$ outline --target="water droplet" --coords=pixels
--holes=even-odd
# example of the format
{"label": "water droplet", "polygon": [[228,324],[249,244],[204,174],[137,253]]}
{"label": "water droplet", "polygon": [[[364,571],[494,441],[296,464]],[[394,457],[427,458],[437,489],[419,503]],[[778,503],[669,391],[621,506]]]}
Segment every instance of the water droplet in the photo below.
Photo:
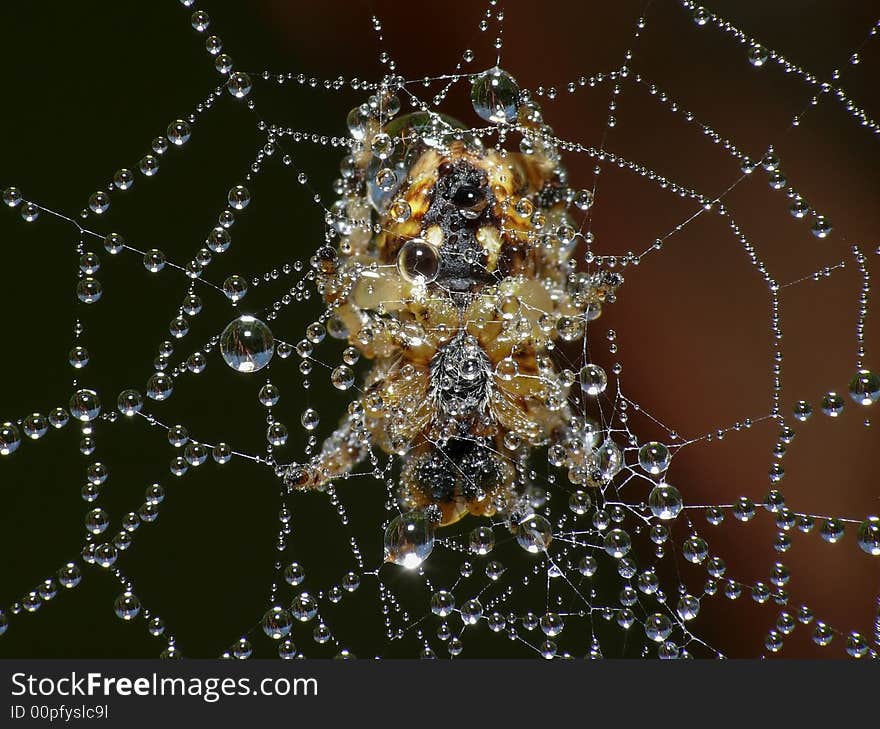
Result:
{"label": "water droplet", "polygon": [[143,257],[143,265],[150,273],[157,273],[163,270],[166,264],[166,259],[163,252],[155,248],[147,251]]}
{"label": "water droplet", "polygon": [[320,417],[318,411],[312,408],[308,408],[301,414],[301,423],[305,429],[310,431],[316,429],[320,422]]}
{"label": "water droplet", "polygon": [[87,304],[95,303],[100,300],[103,290],[101,283],[98,280],[91,277],[86,277],[79,280],[76,289],[76,294],[80,301]]}
{"label": "water droplet", "polygon": [[279,640],[290,634],[292,627],[292,619],[290,613],[279,606],[274,606],[267,611],[264,615],[261,623],[263,631],[268,637],[274,640]]}
{"label": "water droplet", "polygon": [[511,531],[515,534],[517,541],[522,548],[531,553],[535,554],[545,552],[552,540],[552,527],[546,518],[537,514],[531,514],[516,525],[511,527]]}
{"label": "water droplet", "polygon": [[493,123],[510,123],[516,120],[520,95],[519,85],[511,75],[496,66],[474,78],[471,94],[471,98],[474,110],[480,118]]}
{"label": "water droplet", "polygon": [[798,197],[792,203],[789,209],[792,216],[798,219],[803,219],[810,211],[810,206],[802,199]]}
{"label": "water droplet", "polygon": [[384,540],[385,561],[394,563],[410,569],[416,568],[426,559],[433,549],[434,543],[434,527],[421,511],[412,511],[399,515],[393,519],[386,530]]}
{"label": "water droplet", "polygon": [[852,379],[849,385],[849,393],[852,399],[857,403],[865,406],[870,405],[876,402],[880,399],[880,376],[867,369],[860,369]]}
{"label": "water droplet", "polygon": [[702,26],[706,25],[709,20],[710,16],[707,10],[701,6],[698,7],[693,10],[693,17],[694,21],[698,26]]}
{"label": "water droplet", "polygon": [[370,144],[373,155],[382,160],[386,159],[392,155],[395,147],[395,139],[386,133],[380,132],[373,137]]}
{"label": "water droplet", "polygon": [[777,170],[771,172],[768,178],[769,185],[772,189],[777,190],[783,189],[787,184],[787,179],[781,171]]}
{"label": "water droplet", "polygon": [[347,126],[352,137],[356,140],[363,141],[365,137],[366,128],[370,118],[369,108],[363,105],[352,108],[347,117]]}
{"label": "water droplet", "polygon": [[860,525],[857,535],[857,540],[860,548],[865,552],[873,556],[880,556],[880,519],[876,516],[869,516]]}
{"label": "water droplet", "polygon": [[677,606],[676,611],[680,619],[684,621],[689,621],[695,619],[699,612],[700,606],[700,602],[698,598],[688,594],[684,594],[679,600]]}
{"label": "water droplet", "polygon": [[227,197],[229,205],[236,210],[243,210],[249,205],[251,198],[249,190],[245,187],[241,185],[237,185],[230,189]]}
{"label": "water droplet", "polygon": [[644,444],[639,450],[638,455],[639,465],[644,471],[653,475],[658,475],[664,472],[668,468],[671,457],[668,449],[664,444],[652,441]]}
{"label": "water droplet", "polygon": [[803,422],[809,419],[812,413],[812,406],[806,401],[800,399],[793,408],[793,413],[795,418],[800,421]]}
{"label": "water droplet", "polygon": [[246,279],[239,275],[232,275],[225,280],[223,286],[223,292],[230,301],[237,302],[244,298],[248,290],[248,285]]}
{"label": "water droplet", "polygon": [[20,213],[22,218],[25,222],[32,222],[36,221],[40,214],[40,208],[35,204],[30,202],[26,202],[21,205],[21,209]]}
{"label": "water droplet", "polygon": [[80,583],[82,578],[80,568],[75,564],[70,562],[58,570],[57,575],[59,583],[67,589],[71,589],[75,587]]}
{"label": "water droplet", "polygon": [[474,625],[478,623],[482,617],[483,612],[483,608],[478,599],[471,599],[462,604],[460,610],[460,614],[463,622],[467,625]]}
{"label": "water droplet", "polygon": [[119,618],[126,621],[131,621],[141,613],[141,602],[135,595],[130,592],[126,592],[117,597],[114,603],[114,611]]}
{"label": "water droplet", "polygon": [[110,233],[104,237],[104,244],[105,250],[114,255],[116,255],[124,249],[125,241],[121,235],[117,233]]}
{"label": "water droplet", "polygon": [[705,560],[708,555],[708,545],[704,539],[695,534],[685,541],[682,546],[682,554],[690,563],[698,564]]}
{"label": "water droplet", "polygon": [[593,203],[593,194],[591,190],[586,189],[582,189],[575,194],[574,199],[574,203],[577,208],[583,211],[589,210]]}
{"label": "water droplet", "polygon": [[250,78],[245,72],[236,72],[231,74],[225,85],[229,93],[236,98],[243,99],[250,93],[252,86]]}
{"label": "water droplet", "polygon": [[673,627],[670,619],[665,615],[661,613],[656,613],[646,617],[644,627],[646,636],[657,643],[661,643],[665,641],[672,632]]}
{"label": "water droplet", "polygon": [[415,282],[429,283],[436,280],[440,266],[440,257],[438,251],[431,245],[419,237],[407,241],[400,249],[397,259],[397,267],[402,277],[408,281]]}
{"label": "water droplet", "polygon": [[110,520],[106,511],[100,508],[96,508],[86,513],[85,520],[84,519],[87,531],[94,535],[102,534],[109,526]]}
{"label": "water droplet", "polygon": [[117,401],[117,406],[120,413],[127,416],[132,416],[139,412],[143,406],[143,397],[137,390],[131,389],[126,389],[119,394]]}
{"label": "water droplet", "polygon": [[102,191],[98,191],[91,195],[88,201],[88,205],[91,211],[98,215],[102,214],[108,210],[110,206],[110,199],[108,194]]}
{"label": "water droplet", "polygon": [[97,418],[101,411],[100,399],[95,391],[86,389],[79,389],[71,398],[69,402],[69,407],[71,415],[75,418],[83,422],[88,422]]}
{"label": "water droplet", "polygon": [[601,446],[596,451],[594,456],[595,464],[601,475],[606,481],[610,481],[620,471],[623,466],[623,457],[617,445],[610,438],[605,440]]}
{"label": "water droplet", "polygon": [[491,552],[494,547],[495,541],[494,532],[491,527],[484,526],[480,526],[471,531],[469,537],[469,544],[471,552],[478,555],[485,555]]}
{"label": "water droplet", "polygon": [[0,427],[0,455],[9,455],[18,449],[21,443],[21,438],[19,429],[13,422],[4,422]]}
{"label": "water droplet", "polygon": [[576,490],[569,498],[569,509],[574,513],[578,515],[584,515],[589,511],[591,504],[591,498],[584,490]]}
{"label": "water droplet", "polygon": [[389,214],[393,220],[399,223],[404,222],[410,218],[412,213],[410,204],[405,200],[396,200],[391,205],[389,209]]}
{"label": "water droplet", "polygon": [[314,597],[308,592],[303,592],[293,599],[291,606],[291,610],[293,617],[302,622],[307,622],[313,619],[318,613],[318,604]]}
{"label": "water droplet", "polygon": [[605,536],[603,542],[603,547],[606,553],[611,556],[618,559],[623,557],[630,551],[631,545],[631,538],[627,532],[618,528],[616,528],[609,531]]}
{"label": "water droplet", "polygon": [[671,520],[678,516],[683,507],[683,501],[680,493],[677,488],[667,483],[661,483],[654,486],[649,495],[649,506],[653,515],[658,518],[664,520]]}
{"label": "water droplet", "polygon": [[832,226],[825,217],[820,215],[816,219],[811,229],[811,231],[815,237],[822,239],[827,238],[833,230]]}
{"label": "water droplet", "polygon": [[180,146],[186,143],[189,139],[191,135],[191,130],[189,125],[185,120],[177,119],[169,124],[166,131],[167,137],[170,142],[176,146]]}
{"label": "water droplet", "polygon": [[147,396],[155,400],[160,401],[168,399],[171,395],[173,391],[173,381],[171,377],[161,372],[157,372],[148,379],[147,386]]}
{"label": "water droplet", "polygon": [[386,192],[390,192],[396,188],[398,181],[397,175],[392,169],[386,168],[381,168],[376,174],[375,181],[380,190]]}
{"label": "water droplet", "polygon": [[432,595],[430,602],[431,611],[436,615],[440,617],[447,617],[454,611],[455,603],[454,595],[444,590],[440,590]]}
{"label": "water droplet", "polygon": [[838,417],[842,412],[844,408],[844,401],[843,397],[835,392],[828,392],[822,399],[821,406],[823,413],[831,417]]}
{"label": "water droplet", "polygon": [[269,425],[267,429],[267,441],[274,446],[283,446],[287,442],[289,435],[286,425],[276,422]]}
{"label": "water droplet", "polygon": [[829,543],[834,544],[838,542],[843,538],[845,530],[843,522],[835,518],[829,518],[824,521],[820,531],[821,538]]}
{"label": "water droplet", "polygon": [[20,190],[15,187],[9,187],[4,190],[2,196],[3,202],[10,207],[17,207],[22,201],[22,195]]}
{"label": "water droplet", "polygon": [[583,391],[592,396],[596,396],[605,391],[607,384],[607,376],[604,370],[598,365],[590,363],[584,366],[580,371],[580,383]]}
{"label": "water droplet", "polygon": [[48,431],[48,419],[43,415],[39,413],[34,413],[25,417],[22,424],[24,434],[31,439],[36,440],[43,437]]}
{"label": "water droplet", "polygon": [[751,64],[755,67],[762,67],[766,62],[768,58],[768,54],[765,48],[758,44],[754,44],[749,47],[748,54],[748,58]]}
{"label": "water droplet", "polygon": [[191,24],[194,29],[199,32],[204,32],[210,26],[210,16],[204,11],[200,10],[194,12],[191,16]]}
{"label": "water droplet", "polygon": [[116,188],[120,190],[127,190],[131,188],[134,183],[134,175],[129,169],[123,168],[116,171],[114,175],[113,182]]}
{"label": "water droplet", "polygon": [[244,315],[234,320],[224,329],[220,339],[220,350],[224,360],[230,367],[240,372],[255,372],[267,366],[272,358],[274,351],[274,338],[268,326],[260,320],[248,315]]}
{"label": "water droplet", "polygon": [[159,171],[159,164],[156,157],[148,154],[143,157],[139,162],[138,167],[142,174],[148,177],[154,176]]}
{"label": "water droplet", "polygon": [[335,368],[331,374],[331,384],[337,389],[344,391],[349,389],[354,383],[354,374],[351,368],[344,365],[342,365]]}

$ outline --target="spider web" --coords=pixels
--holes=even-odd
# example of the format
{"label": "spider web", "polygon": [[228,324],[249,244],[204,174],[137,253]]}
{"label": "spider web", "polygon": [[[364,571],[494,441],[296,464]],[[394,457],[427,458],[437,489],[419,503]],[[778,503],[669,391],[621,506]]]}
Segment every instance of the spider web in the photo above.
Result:
{"label": "spider web", "polygon": [[[877,252],[876,123],[871,109],[878,23],[856,8],[774,18],[730,8],[656,2],[595,11],[556,7],[537,20],[501,3],[431,5],[415,34],[394,8],[343,9],[351,36],[330,13],[255,3],[254,9],[185,2],[154,11],[155,19],[101,7],[81,9],[73,48],[55,47],[43,64],[75,53],[70,89],[56,70],[30,98],[36,111],[9,122],[5,146],[23,145],[27,163],[11,163],[3,184],[21,187],[23,199],[6,211],[8,344],[0,419],[14,422],[23,442],[0,462],[4,501],[1,646],[12,655],[440,656],[652,657],[877,655],[877,537],[865,515],[876,513],[877,442],[865,408],[846,394],[855,371],[876,368],[867,325],[870,266]],[[556,356],[575,374],[588,362],[602,365],[609,382],[601,396],[572,395],[571,408],[594,419],[624,453],[625,467],[606,487],[582,492],[538,450],[529,475],[529,502],[554,528],[547,551],[527,554],[503,523],[468,519],[438,531],[434,553],[415,571],[382,562],[382,532],[399,510],[393,495],[400,463],[378,450],[324,493],[288,493],[276,466],[309,458],[332,431],[353,395],[328,386],[347,344],[330,335],[309,259],[327,235],[338,165],[351,143],[343,120],[391,74],[403,75],[403,111],[426,106],[479,126],[468,103],[469,79],[498,61],[542,107],[575,189],[589,190],[594,204],[576,215],[581,268],[620,271],[626,281],[598,320],[588,322],[581,350],[559,347]],[[277,346],[270,367],[249,375],[231,371],[218,353],[219,333],[239,314],[257,315],[270,326]],[[173,394],[126,417],[115,405],[122,390],[145,391],[156,372],[173,380]],[[681,492],[684,509],[671,521],[657,519],[647,504],[653,487],[667,480]],[[116,37],[115,54],[138,54],[137,62],[101,87],[107,63],[85,40]],[[653,476],[638,465],[639,447],[654,440],[673,454],[667,471]],[[73,392],[96,391],[102,413],[86,423],[71,417]],[[470,533],[491,525],[496,545],[486,554],[473,553]],[[39,59],[12,58],[25,86],[38,84]],[[69,154],[39,155],[40,142],[61,134]],[[608,542],[613,529],[627,532],[632,547],[621,557]],[[315,429],[300,428],[301,414],[314,409],[321,420]],[[79,121],[66,116],[95,84]],[[281,399],[267,407],[259,399],[271,382]],[[800,399],[815,411],[807,420],[794,417]],[[232,458],[221,465],[211,454],[226,443]],[[4,27],[35,23],[23,11]],[[86,364],[59,374],[59,356],[81,365]],[[452,15],[465,30],[442,32]],[[362,379],[370,362],[350,363]],[[81,194],[90,179],[101,195]]]}

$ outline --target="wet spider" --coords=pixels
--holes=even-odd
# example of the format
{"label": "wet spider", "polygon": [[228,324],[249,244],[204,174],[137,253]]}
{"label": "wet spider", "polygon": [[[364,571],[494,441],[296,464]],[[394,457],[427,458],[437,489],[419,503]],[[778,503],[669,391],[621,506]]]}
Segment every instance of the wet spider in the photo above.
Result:
{"label": "wet spider", "polygon": [[[526,548],[538,551],[549,543],[550,529],[544,518],[532,513],[522,495],[526,463],[533,448],[549,445],[558,465],[567,465],[572,484],[598,484],[620,469],[620,453],[611,441],[601,439],[597,426],[569,409],[569,391],[579,375],[557,367],[552,354],[558,340],[573,342],[583,338],[586,322],[600,315],[602,302],[611,301],[623,277],[606,271],[580,273],[571,257],[578,238],[567,208],[573,203],[585,210],[589,194],[572,192],[538,105],[521,94],[510,75],[496,68],[474,79],[472,98],[478,115],[498,126],[475,131],[444,115],[422,111],[398,117],[399,104],[388,86],[349,116],[353,153],[342,162],[342,196],[333,209],[331,245],[324,245],[312,260],[333,327],[373,363],[359,398],[350,404],[345,419],[310,462],[288,466],[284,480],[295,489],[317,489],[349,471],[375,446],[402,458],[398,500],[405,513],[393,521],[385,537],[388,560],[415,567],[430,552],[434,525],[450,525],[466,515],[503,517]],[[484,144],[483,136],[522,133],[520,153]]]}

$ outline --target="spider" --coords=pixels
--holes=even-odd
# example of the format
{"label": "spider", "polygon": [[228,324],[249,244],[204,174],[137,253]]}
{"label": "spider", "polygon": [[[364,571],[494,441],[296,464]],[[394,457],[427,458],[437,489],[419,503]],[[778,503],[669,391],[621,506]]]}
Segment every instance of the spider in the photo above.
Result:
{"label": "spider", "polygon": [[[589,207],[589,193],[572,191],[538,104],[520,92],[512,77],[497,67],[473,79],[472,98],[476,112],[494,126],[472,130],[449,116],[425,111],[397,116],[400,106],[391,83],[348,116],[353,152],[342,161],[341,197],[328,220],[331,235],[312,260],[318,286],[332,318],[327,322],[372,363],[359,398],[352,402],[339,426],[309,462],[288,466],[284,480],[295,489],[319,489],[352,469],[374,446],[402,458],[398,500],[405,513],[393,521],[386,536],[386,558],[413,567],[429,553],[434,527],[451,525],[468,514],[479,517],[501,516],[533,552],[546,547],[551,535],[546,519],[532,513],[524,496],[528,460],[535,447],[550,446],[558,465],[567,465],[571,482],[596,485],[620,464],[620,453],[610,440],[602,441],[596,424],[572,412],[568,396],[579,375],[556,364],[553,354],[558,342],[576,342],[584,336],[586,322],[599,316],[603,302],[612,302],[623,277],[607,271],[580,272],[572,255],[578,239],[569,206]],[[500,142],[514,129],[524,136],[518,152],[507,151]],[[482,139],[496,133],[500,143],[492,148]]]}

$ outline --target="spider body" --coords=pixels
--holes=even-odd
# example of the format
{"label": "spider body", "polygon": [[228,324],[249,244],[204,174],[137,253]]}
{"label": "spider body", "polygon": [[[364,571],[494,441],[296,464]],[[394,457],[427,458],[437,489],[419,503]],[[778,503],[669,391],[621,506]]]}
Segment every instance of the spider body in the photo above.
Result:
{"label": "spider body", "polygon": [[[402,458],[398,498],[403,509],[424,511],[433,522],[448,526],[466,515],[508,517],[522,511],[528,458],[534,447],[570,440],[581,425],[569,408],[568,397],[577,375],[556,366],[552,354],[557,342],[582,338],[586,319],[595,317],[622,279],[602,273],[582,274],[570,262],[575,233],[567,211],[571,198],[557,154],[549,145],[537,145],[537,151],[526,155],[488,146],[446,116],[413,114],[380,125],[381,116],[364,121],[364,144],[342,163],[347,193],[337,205],[332,223],[336,246],[324,246],[313,261],[333,325],[372,363],[359,398],[350,404],[347,416],[312,461],[289,468],[287,481],[300,489],[318,488],[349,471],[374,446]],[[524,120],[526,131],[539,125]]]}

